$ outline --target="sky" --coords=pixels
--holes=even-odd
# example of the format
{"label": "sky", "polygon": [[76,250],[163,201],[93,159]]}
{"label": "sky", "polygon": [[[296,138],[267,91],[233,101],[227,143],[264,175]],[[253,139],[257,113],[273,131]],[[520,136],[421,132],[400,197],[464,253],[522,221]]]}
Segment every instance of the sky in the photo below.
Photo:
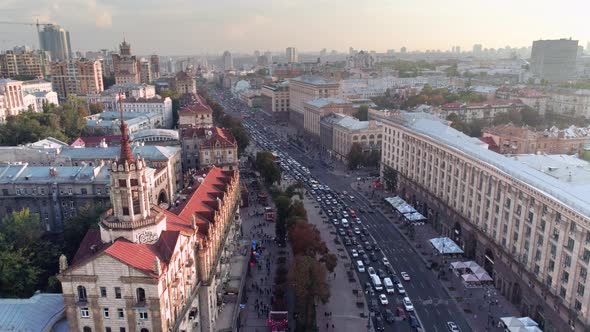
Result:
{"label": "sky", "polygon": [[[590,38],[588,25],[589,0],[330,0],[0,0],[0,21],[56,23],[70,31],[72,49],[85,51],[105,48],[114,50],[123,38],[130,42],[134,54],[186,55],[207,53],[214,54],[229,50],[233,53],[251,53],[255,50],[279,52],[292,45],[302,52],[323,49],[345,51],[350,47],[381,52],[406,46],[408,50],[449,49],[455,44],[468,51],[478,42],[487,48],[530,46],[536,39],[570,38],[577,39],[583,47]],[[26,25],[0,24],[0,48],[5,49],[24,44],[38,48],[35,28]]]}

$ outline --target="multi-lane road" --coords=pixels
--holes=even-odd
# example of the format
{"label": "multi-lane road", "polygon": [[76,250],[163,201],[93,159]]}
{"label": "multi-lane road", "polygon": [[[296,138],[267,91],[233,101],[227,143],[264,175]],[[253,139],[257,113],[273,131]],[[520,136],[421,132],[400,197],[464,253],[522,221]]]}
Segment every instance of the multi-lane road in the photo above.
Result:
{"label": "multi-lane road", "polygon": [[[356,211],[360,208],[365,211],[374,210],[375,213],[366,213],[359,214],[363,225],[368,231],[372,239],[381,249],[382,254],[386,256],[398,275],[402,271],[409,273],[412,279],[408,282],[402,281],[408,295],[411,299],[424,331],[448,331],[447,322],[452,321],[456,323],[462,331],[471,331],[463,316],[463,312],[444,290],[435,273],[427,269],[422,259],[412,246],[405,239],[393,223],[378,210],[370,206],[371,202],[359,192],[352,183],[356,178],[356,174],[349,177],[345,177],[326,170],[325,165],[319,159],[310,158],[309,154],[292,145],[274,134],[282,129],[261,118],[254,120],[247,117],[244,121],[250,131],[255,131],[258,136],[263,133],[265,139],[274,143],[282,153],[296,160],[302,165],[307,167],[320,184],[327,185],[336,192],[348,191],[353,196],[355,200],[345,199],[348,206]],[[226,98],[221,100],[218,95],[213,94],[229,115],[237,116],[249,110],[237,101]],[[393,325],[385,324],[386,331],[409,331],[409,325],[405,322],[397,322]],[[389,309],[395,312],[396,307],[403,307],[401,300],[402,296],[397,293],[393,296],[389,296]],[[357,273],[362,285],[370,281],[367,273]],[[372,263],[375,268],[384,268],[380,258],[378,262]],[[357,246],[346,247],[350,255],[350,250]],[[372,295],[367,294],[368,304]],[[256,135],[251,135],[252,140],[256,140]]]}

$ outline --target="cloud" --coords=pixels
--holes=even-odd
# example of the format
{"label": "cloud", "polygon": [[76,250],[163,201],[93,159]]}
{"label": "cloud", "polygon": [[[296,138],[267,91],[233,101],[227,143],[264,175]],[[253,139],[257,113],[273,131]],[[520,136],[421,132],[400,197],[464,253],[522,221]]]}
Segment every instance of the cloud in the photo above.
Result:
{"label": "cloud", "polygon": [[108,28],[112,27],[112,15],[110,11],[104,10],[96,16],[96,26],[100,28]]}
{"label": "cloud", "polygon": [[227,24],[224,30],[224,34],[228,39],[233,40],[239,39],[256,34],[261,30],[269,27],[272,21],[272,19],[266,16],[260,15],[252,15],[240,21],[234,22]]}

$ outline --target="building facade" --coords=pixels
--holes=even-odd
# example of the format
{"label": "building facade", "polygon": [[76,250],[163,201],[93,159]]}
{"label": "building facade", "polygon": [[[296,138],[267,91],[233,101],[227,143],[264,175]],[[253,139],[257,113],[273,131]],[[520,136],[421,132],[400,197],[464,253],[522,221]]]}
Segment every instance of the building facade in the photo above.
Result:
{"label": "building facade", "polygon": [[218,167],[227,170],[233,170],[237,169],[239,160],[238,157],[238,148],[237,141],[228,129],[225,129],[216,127],[207,134],[206,138],[199,146],[199,167],[201,168]]}
{"label": "building facade", "polygon": [[59,62],[70,59],[72,53],[71,50],[70,37],[69,32],[57,25],[50,24],[46,24],[39,33],[40,46],[43,51],[48,52],[52,62],[53,61]]}
{"label": "building facade", "polygon": [[302,130],[304,127],[304,115],[305,111],[304,106],[306,102],[315,99],[337,97],[339,96],[339,86],[338,82],[330,81],[318,77],[310,76],[301,76],[289,80],[289,101],[290,105],[289,112],[289,122]]}
{"label": "building facade", "polygon": [[320,135],[320,122],[322,118],[332,113],[339,113],[351,116],[354,111],[352,103],[341,98],[322,98],[318,99],[310,100],[304,103],[304,130],[309,134],[313,140],[319,141]]}
{"label": "building facade", "polygon": [[346,116],[333,124],[332,128],[333,132],[332,147],[332,156],[341,160],[345,160],[351,149],[352,145],[356,143],[360,145],[363,151],[376,151],[381,150],[383,135],[383,126],[376,121],[360,121],[350,116]]}
{"label": "building facade", "polygon": [[139,84],[141,83],[141,64],[139,60],[136,56],[131,55],[131,45],[124,40],[119,46],[120,50],[120,54],[112,54],[112,58],[115,80],[115,84],[128,84],[126,83]]}
{"label": "building facade", "polygon": [[2,98],[2,102],[0,106],[0,122],[5,122],[7,117],[10,116],[18,115],[19,113],[27,108],[27,104],[25,103],[22,84],[22,81],[17,81],[10,79],[0,79],[0,95]]}
{"label": "building facade", "polygon": [[123,99],[122,102],[123,111],[127,113],[135,112],[146,113],[156,113],[161,115],[163,120],[159,127],[170,129],[174,126],[173,119],[172,101],[170,97],[162,98],[158,96],[148,99],[131,97]]}
{"label": "building facade", "polygon": [[102,67],[99,61],[93,60],[78,59],[52,63],[51,67],[51,80],[53,88],[57,93],[60,99],[65,100],[69,94],[75,95],[98,94],[104,90],[102,78]]}
{"label": "building facade", "polygon": [[173,86],[176,91],[181,94],[197,94],[196,84],[196,79],[184,71],[180,71],[175,75],[174,82]]}
{"label": "building facade", "polygon": [[576,61],[578,50],[578,41],[569,39],[560,39],[558,40],[538,40],[533,42],[531,57],[530,68],[533,75],[537,78],[551,82],[564,82],[576,79]]}
{"label": "building facade", "polygon": [[181,130],[185,128],[208,128],[213,127],[213,111],[198,94],[188,94],[182,97],[184,106],[179,110],[178,115],[179,119],[178,128]]}
{"label": "building facade", "polygon": [[398,187],[392,189],[411,201],[418,204],[437,230],[450,237],[462,247],[467,257],[476,260],[494,279],[495,287],[519,308],[523,315],[532,317],[544,331],[562,331],[566,328],[579,331],[587,329],[590,315],[590,295],[585,289],[590,253],[589,204],[587,190],[590,178],[585,167],[573,172],[562,171],[560,176],[555,176],[552,168],[536,161],[537,169],[521,162],[516,158],[508,158],[490,151],[477,139],[468,137],[428,114],[397,112],[380,118],[384,125],[384,135],[382,155],[382,183],[387,183],[384,170],[390,168],[394,170],[398,179]]}
{"label": "building facade", "polygon": [[0,54],[0,77],[7,78],[13,78],[17,76],[26,76],[41,79],[47,75],[46,68],[48,68],[48,60],[46,54],[38,51],[29,51],[23,52],[7,51],[4,53]]}
{"label": "building facade", "polygon": [[289,63],[298,63],[299,61],[298,53],[296,48],[294,47],[287,47],[286,50],[286,62]]}
{"label": "building facade", "polygon": [[229,71],[234,69],[234,67],[232,55],[229,51],[224,51],[223,55],[222,56],[222,69],[225,71]]}
{"label": "building facade", "polygon": [[439,115],[442,119],[446,119],[451,114],[455,114],[463,121],[469,122],[475,120],[483,120],[489,122],[491,122],[497,114],[501,113],[518,112],[526,106],[519,100],[501,99],[492,100],[478,103],[449,103],[441,106]]}
{"label": "building facade", "polygon": [[287,121],[290,107],[289,86],[288,80],[280,83],[274,84],[263,85],[261,89],[262,105],[262,110],[269,115],[275,120],[280,121]]}

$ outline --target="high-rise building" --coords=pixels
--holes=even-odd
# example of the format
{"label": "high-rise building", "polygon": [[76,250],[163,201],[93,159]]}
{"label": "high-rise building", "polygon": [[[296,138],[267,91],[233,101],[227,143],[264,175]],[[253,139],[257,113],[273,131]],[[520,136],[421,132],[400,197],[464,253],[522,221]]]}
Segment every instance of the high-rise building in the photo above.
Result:
{"label": "high-rise building", "polygon": [[257,60],[258,57],[260,57],[260,52],[259,50],[255,50],[254,52],[254,56]]}
{"label": "high-rise building", "polygon": [[229,51],[225,51],[222,56],[223,68],[224,72],[225,71],[233,70],[234,69],[233,65],[233,61],[231,53]]}
{"label": "high-rise building", "polygon": [[407,52],[407,48],[405,46],[400,49],[400,53],[405,54]]}
{"label": "high-rise building", "polygon": [[578,41],[569,39],[560,39],[558,40],[538,40],[533,42],[531,58],[531,70],[533,75],[537,78],[553,82],[563,82],[575,79],[576,69],[576,61],[578,49]]}
{"label": "high-rise building", "polygon": [[22,52],[14,51],[7,51],[0,55],[0,77],[9,78],[13,78],[16,76],[25,76],[37,78],[42,78],[46,76],[45,65],[48,61],[45,52],[35,51],[26,51]]}
{"label": "high-rise building", "polygon": [[473,45],[473,54],[481,54],[483,46],[480,44],[477,44]]}
{"label": "high-rise building", "polygon": [[290,63],[297,63],[298,61],[298,56],[297,49],[294,47],[287,47],[286,50],[286,54],[287,62]]}
{"label": "high-rise building", "polygon": [[131,45],[124,40],[120,45],[120,54],[112,54],[112,58],[114,71],[115,79],[116,84],[133,83],[137,84],[141,83],[141,63],[136,57],[131,55]]}
{"label": "high-rise building", "polygon": [[151,65],[150,61],[146,59],[142,59],[140,62],[140,83],[150,83],[153,79],[152,74]]}
{"label": "high-rise building", "polygon": [[60,61],[68,59],[71,57],[71,49],[69,32],[57,25],[47,24],[39,33],[39,37],[41,49],[49,53],[52,61]]}
{"label": "high-rise building", "polygon": [[320,51],[320,57],[322,57],[326,56],[327,52],[327,50],[328,49],[324,48]]}
{"label": "high-rise building", "polygon": [[102,78],[102,67],[99,60],[72,59],[51,64],[51,76],[52,84],[60,99],[66,99],[69,94],[96,94],[102,92],[104,89]]}
{"label": "high-rise building", "polygon": [[151,66],[152,79],[158,79],[160,76],[160,63],[159,56],[154,54],[150,56],[150,68]]}
{"label": "high-rise building", "polygon": [[267,63],[269,64],[272,64],[273,61],[272,57],[272,53],[270,51],[266,51],[264,54],[264,55],[267,59]]}

